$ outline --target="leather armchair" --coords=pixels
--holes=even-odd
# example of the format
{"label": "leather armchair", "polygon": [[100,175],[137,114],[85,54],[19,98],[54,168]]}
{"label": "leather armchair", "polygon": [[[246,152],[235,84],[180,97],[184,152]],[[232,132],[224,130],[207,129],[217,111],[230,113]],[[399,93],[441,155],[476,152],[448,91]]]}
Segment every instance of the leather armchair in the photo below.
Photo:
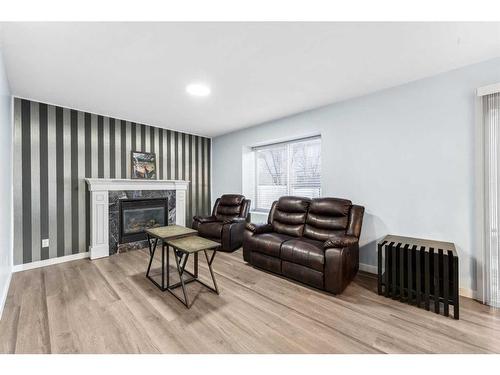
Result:
{"label": "leather armchair", "polygon": [[250,206],[250,200],[246,199],[243,195],[228,194],[222,196],[215,201],[211,216],[194,216],[193,221],[192,228],[197,230],[200,236],[214,240],[221,243],[221,251],[233,251],[241,247],[243,240],[243,233]]}

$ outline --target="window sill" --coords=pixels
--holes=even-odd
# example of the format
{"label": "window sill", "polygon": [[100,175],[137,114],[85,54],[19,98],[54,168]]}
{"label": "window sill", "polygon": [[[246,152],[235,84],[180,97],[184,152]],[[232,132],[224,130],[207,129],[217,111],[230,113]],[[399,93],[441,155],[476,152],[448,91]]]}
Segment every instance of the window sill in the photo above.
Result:
{"label": "window sill", "polygon": [[254,210],[249,212],[251,213],[249,214],[264,215],[268,215],[270,210]]}
{"label": "window sill", "polygon": [[267,223],[269,214],[269,212],[263,211],[250,211],[250,217],[252,222],[255,223],[259,224],[263,223]]}

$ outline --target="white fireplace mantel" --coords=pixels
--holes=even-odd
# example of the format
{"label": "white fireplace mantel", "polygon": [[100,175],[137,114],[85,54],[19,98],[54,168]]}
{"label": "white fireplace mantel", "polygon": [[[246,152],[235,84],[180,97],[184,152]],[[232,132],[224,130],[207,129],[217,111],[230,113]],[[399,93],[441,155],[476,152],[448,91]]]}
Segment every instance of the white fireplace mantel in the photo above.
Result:
{"label": "white fireplace mantel", "polygon": [[91,217],[90,224],[90,247],[89,245],[90,258],[93,259],[109,256],[109,191],[126,190],[176,190],[176,224],[185,226],[186,202],[186,192],[189,182],[184,180],[151,180],[127,179],[85,178],[90,192],[90,212]]}

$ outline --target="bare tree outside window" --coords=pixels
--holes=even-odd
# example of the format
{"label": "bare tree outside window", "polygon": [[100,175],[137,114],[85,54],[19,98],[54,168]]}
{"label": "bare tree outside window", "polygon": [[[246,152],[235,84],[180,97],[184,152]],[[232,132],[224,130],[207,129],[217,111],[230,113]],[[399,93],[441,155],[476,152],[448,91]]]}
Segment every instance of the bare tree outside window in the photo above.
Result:
{"label": "bare tree outside window", "polygon": [[268,210],[272,204],[273,201],[284,195],[295,195],[309,197],[315,197],[320,196],[321,164],[321,142],[319,137],[311,139],[286,143],[278,145],[256,149],[256,209],[261,210]]}
{"label": "bare tree outside window", "polygon": [[277,149],[273,149],[263,150],[258,153],[260,171],[259,172],[259,181],[266,184],[279,185],[286,185],[286,148],[279,148]]}

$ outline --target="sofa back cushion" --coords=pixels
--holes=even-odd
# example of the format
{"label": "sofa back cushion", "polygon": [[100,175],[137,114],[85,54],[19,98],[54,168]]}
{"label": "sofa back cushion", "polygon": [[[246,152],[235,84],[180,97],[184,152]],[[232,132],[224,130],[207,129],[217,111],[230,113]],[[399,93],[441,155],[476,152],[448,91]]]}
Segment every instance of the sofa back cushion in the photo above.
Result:
{"label": "sofa back cushion", "polygon": [[304,230],[304,236],[315,240],[326,241],[331,236],[341,234],[345,234],[349,224],[349,215],[352,204],[353,203],[349,200],[334,198],[318,198],[311,201],[306,219]]}
{"label": "sofa back cushion", "polygon": [[243,195],[231,194],[221,196],[216,203],[215,211],[215,215],[218,220],[228,220],[233,219],[240,216],[242,208],[242,204],[245,198]]}
{"label": "sofa back cushion", "polygon": [[292,236],[299,237],[303,235],[304,227],[309,206],[310,199],[301,197],[285,196],[280,198],[270,213],[270,220],[275,232]]}

